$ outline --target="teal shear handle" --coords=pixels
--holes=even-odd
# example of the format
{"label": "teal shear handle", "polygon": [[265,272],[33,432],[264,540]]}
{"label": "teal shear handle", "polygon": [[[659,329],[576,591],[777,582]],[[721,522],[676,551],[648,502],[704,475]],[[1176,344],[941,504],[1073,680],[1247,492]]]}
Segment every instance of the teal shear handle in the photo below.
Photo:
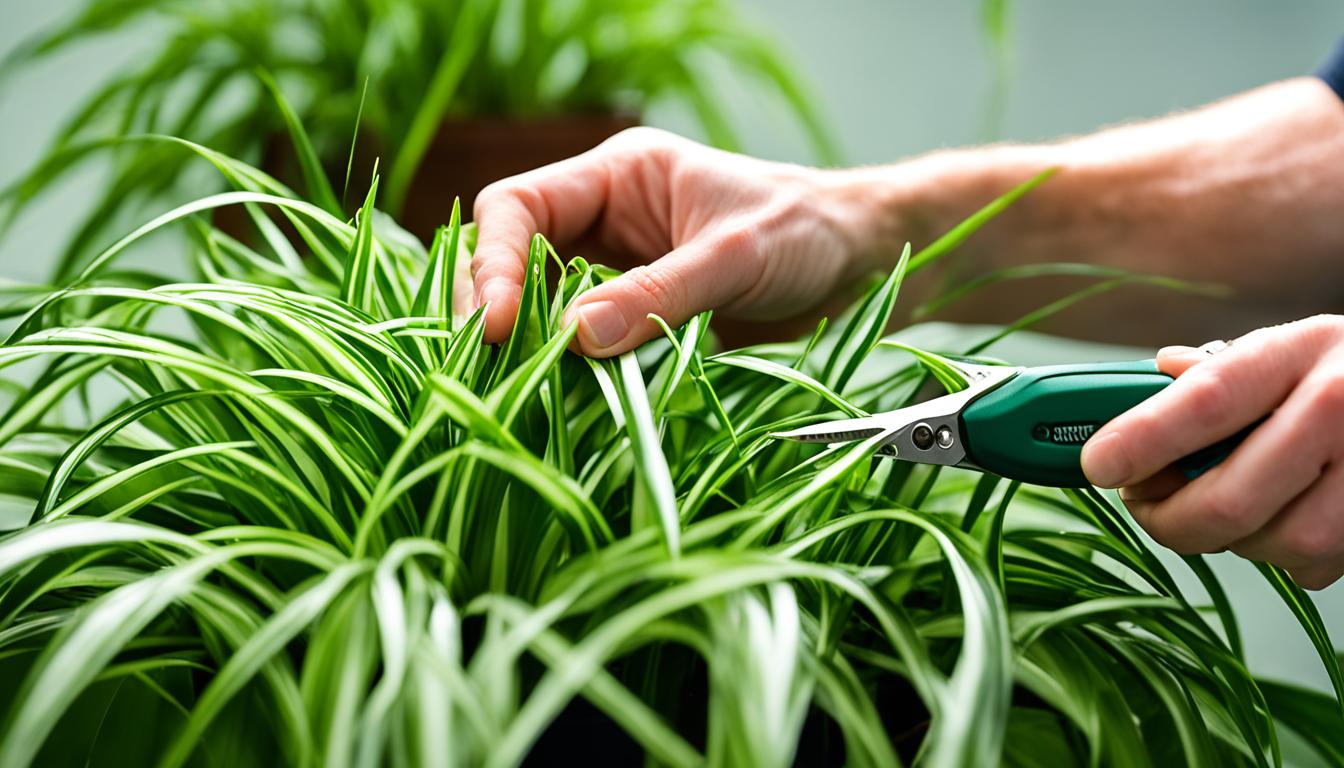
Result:
{"label": "teal shear handle", "polygon": [[[1028,483],[1062,487],[1083,487],[1089,484],[1080,467],[1081,447],[1100,426],[1165,388],[1174,380],[1158,370],[1154,359],[1131,362],[1030,368],[970,403],[961,415],[962,436],[969,461],[984,470]],[[1181,459],[1176,466],[1192,480],[1225,459],[1253,427]]]}

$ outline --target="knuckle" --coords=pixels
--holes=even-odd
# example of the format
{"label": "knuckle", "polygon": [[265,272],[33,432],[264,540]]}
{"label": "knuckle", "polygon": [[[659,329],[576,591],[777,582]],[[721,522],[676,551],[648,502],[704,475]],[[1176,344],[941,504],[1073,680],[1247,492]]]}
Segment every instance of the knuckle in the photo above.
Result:
{"label": "knuckle", "polygon": [[1213,366],[1197,366],[1177,383],[1184,389],[1188,417],[1192,422],[1207,425],[1217,425],[1224,424],[1234,411],[1235,398],[1225,374]]}
{"label": "knuckle", "polygon": [[1157,543],[1169,549],[1183,554],[1188,553],[1190,538],[1186,533],[1182,523],[1187,517],[1175,508],[1171,502],[1165,502],[1149,505],[1137,505],[1144,508],[1142,512],[1134,515],[1140,524]]}
{"label": "knuckle", "polygon": [[1338,546],[1334,536],[1318,527],[1310,526],[1299,526],[1298,528],[1284,532],[1284,549],[1300,562],[1317,562],[1336,555]]}
{"label": "knuckle", "polygon": [[1206,554],[1217,550],[1217,547],[1191,536],[1189,532],[1183,529],[1177,530],[1174,526],[1164,525],[1160,517],[1154,516],[1147,529],[1151,537],[1159,544],[1181,555]]}
{"label": "knuckle", "polygon": [[[1339,339],[1344,332],[1344,316],[1329,314],[1317,314],[1289,324],[1280,328],[1291,330],[1297,337],[1300,343],[1308,347],[1321,348],[1329,345]],[[1278,329],[1265,329],[1267,333]]]}
{"label": "knuckle", "polygon": [[1334,334],[1344,329],[1344,316],[1334,314],[1320,313],[1296,322],[1312,332]]}
{"label": "knuckle", "polygon": [[600,146],[607,150],[645,150],[670,144],[674,139],[674,135],[664,130],[647,126],[637,126],[624,129],[603,141]]}
{"label": "knuckle", "polygon": [[716,252],[722,257],[742,258],[751,259],[759,255],[757,228],[750,225],[730,227],[718,235],[713,244]]}
{"label": "knuckle", "polygon": [[661,159],[661,169],[677,188],[692,190],[716,190],[717,205],[714,212],[720,218],[726,214],[748,208],[757,208],[760,201],[758,180],[744,175],[733,162],[718,155],[718,151],[677,137],[677,143],[667,143],[646,151],[646,155]]}
{"label": "knuckle", "polygon": [[625,273],[625,277],[636,290],[645,295],[654,306],[664,308],[680,306],[683,292],[675,279],[664,271],[650,266],[639,266]]}
{"label": "knuckle", "polygon": [[696,162],[677,164],[670,174],[670,179],[676,188],[680,189],[695,190],[712,189],[719,178],[722,171],[714,166]]}
{"label": "knuckle", "polygon": [[814,201],[801,191],[789,185],[785,185],[771,191],[761,208],[751,216],[746,227],[750,232],[769,233],[776,240],[814,243],[826,243],[831,230],[827,221],[817,212]]}
{"label": "knuckle", "polygon": [[648,126],[636,126],[623,129],[608,139],[608,143],[646,143],[660,140],[668,135],[664,130]]}
{"label": "knuckle", "polygon": [[717,260],[730,260],[735,266],[731,274],[738,276],[740,280],[736,288],[739,295],[747,292],[760,281],[767,271],[768,261],[762,248],[760,238],[756,229],[750,226],[727,229],[713,242],[714,255]]}
{"label": "knuckle", "polygon": [[508,178],[491,183],[483,188],[477,195],[473,206],[476,218],[479,218],[481,213],[496,205],[510,194],[511,183]]}
{"label": "knuckle", "polygon": [[522,268],[517,263],[507,258],[500,258],[498,254],[493,254],[479,250],[472,258],[469,265],[469,269],[472,280],[482,284],[496,277],[511,277]]}
{"label": "knuckle", "polygon": [[482,213],[493,208],[498,209],[515,210],[518,205],[533,218],[539,230],[549,229],[551,219],[548,201],[544,193],[535,185],[520,182],[516,176],[491,183],[478,194],[474,207],[475,216],[479,221]]}
{"label": "knuckle", "polygon": [[1141,523],[1141,525],[1153,540],[1163,547],[1179,552],[1180,538],[1165,525],[1166,519],[1158,513],[1149,513]]}
{"label": "knuckle", "polygon": [[1205,554],[1221,551],[1229,541],[1240,537],[1226,534],[1227,526],[1213,521],[1210,508],[1202,504],[1194,507],[1173,500],[1155,505],[1146,516],[1145,528],[1154,540],[1165,547],[1183,555]]}
{"label": "knuckle", "polygon": [[1247,495],[1225,482],[1208,491],[1199,505],[1200,518],[1204,520],[1208,531],[1217,533],[1228,540],[1240,538],[1255,527],[1252,520],[1254,511]]}
{"label": "knuckle", "polygon": [[1344,411],[1344,370],[1331,370],[1319,376],[1310,384],[1309,397],[1310,405],[1315,412],[1325,414],[1338,414]]}
{"label": "knuckle", "polygon": [[539,230],[545,230],[550,228],[551,217],[546,197],[539,188],[533,185],[512,184],[505,188],[505,194],[520,204],[527,211],[531,213]]}
{"label": "knuckle", "polygon": [[770,202],[766,207],[764,212],[767,219],[772,222],[780,223],[798,218],[808,210],[813,202],[813,197],[803,188],[799,184],[785,183],[775,186],[772,192]]}
{"label": "knuckle", "polygon": [[1089,440],[1101,445],[1101,438],[1108,438],[1106,445],[1126,460],[1133,460],[1135,446],[1149,445],[1163,439],[1161,427],[1166,418],[1161,414],[1150,412],[1146,409],[1135,409],[1117,417],[1100,428]]}

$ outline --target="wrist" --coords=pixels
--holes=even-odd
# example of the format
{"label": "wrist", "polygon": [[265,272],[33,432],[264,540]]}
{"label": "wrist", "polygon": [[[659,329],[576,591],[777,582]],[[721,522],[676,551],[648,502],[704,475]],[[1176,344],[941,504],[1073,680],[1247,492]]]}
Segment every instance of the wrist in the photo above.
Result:
{"label": "wrist", "polygon": [[906,202],[911,195],[908,181],[886,166],[819,170],[817,181],[820,198],[836,228],[847,239],[850,259],[849,272],[852,276],[887,271],[894,267],[907,241],[914,242],[919,225]]}
{"label": "wrist", "polygon": [[[1050,147],[997,146],[977,149],[939,151],[890,165],[821,172],[819,198],[826,201],[850,243],[847,275],[851,281],[874,273],[885,274],[895,267],[907,242],[916,254],[985,205],[1045,169],[1060,164],[1062,157]],[[1015,253],[1050,216],[1049,207],[1038,200],[1018,201],[986,227],[989,231],[958,246],[954,259],[934,259],[910,275],[902,287],[901,305],[910,308],[922,306],[968,274],[980,274],[1010,264]]]}

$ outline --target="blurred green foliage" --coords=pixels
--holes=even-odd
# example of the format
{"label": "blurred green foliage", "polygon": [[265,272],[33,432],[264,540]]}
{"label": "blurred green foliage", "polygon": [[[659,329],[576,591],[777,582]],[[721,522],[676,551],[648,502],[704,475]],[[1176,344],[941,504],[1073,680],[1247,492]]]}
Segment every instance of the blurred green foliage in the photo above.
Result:
{"label": "blurred green foliage", "polygon": [[[720,79],[726,71],[750,81],[788,107],[823,162],[837,162],[838,153],[812,100],[772,41],[736,13],[732,0],[87,0],[72,19],[17,48],[0,66],[6,77],[88,38],[147,24],[158,40],[146,56],[117,71],[76,109],[33,170],[0,193],[6,221],[107,143],[132,134],[164,134],[187,138],[234,156],[258,160],[271,138],[283,130],[259,69],[275,77],[293,103],[297,119],[307,126],[319,157],[328,170],[345,167],[356,126],[380,148],[387,173],[380,205],[394,214],[444,118],[479,116],[529,117],[638,111],[650,103],[671,100],[685,104],[712,143],[731,150],[740,147],[729,105],[724,103]],[[121,151],[114,175],[72,237],[57,277],[66,277],[118,212],[156,200],[178,183],[184,156],[155,144],[138,143]]]}

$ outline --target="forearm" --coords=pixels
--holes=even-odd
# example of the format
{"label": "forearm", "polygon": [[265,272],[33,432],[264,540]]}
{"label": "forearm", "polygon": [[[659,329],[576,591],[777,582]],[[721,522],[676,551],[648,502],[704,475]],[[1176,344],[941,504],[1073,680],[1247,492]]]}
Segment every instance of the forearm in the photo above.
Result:
{"label": "forearm", "polygon": [[[1100,308],[1118,311],[1141,301],[1152,329],[1118,330],[1113,316],[1093,305],[1088,316],[1103,320],[1090,328],[1071,317],[1071,329],[1084,335],[1123,341],[1145,341],[1160,328],[1169,334],[1206,333],[1230,322],[1266,322],[1338,308],[1344,293],[1344,107],[1334,93],[1312,77],[1271,85],[1198,110],[1052,144],[992,147],[939,152],[892,166],[851,172],[866,185],[876,243],[910,240],[923,245],[980,206],[1047,167],[1059,168],[1057,174],[1014,206],[962,249],[954,269],[975,273],[1027,262],[1078,261],[1231,286],[1238,298],[1224,305],[1132,291],[1115,296]],[[1050,282],[1014,285],[1012,305],[1040,304],[1065,285]],[[1009,320],[962,308],[959,319]],[[890,259],[889,250],[879,247],[871,251],[879,259]]]}

